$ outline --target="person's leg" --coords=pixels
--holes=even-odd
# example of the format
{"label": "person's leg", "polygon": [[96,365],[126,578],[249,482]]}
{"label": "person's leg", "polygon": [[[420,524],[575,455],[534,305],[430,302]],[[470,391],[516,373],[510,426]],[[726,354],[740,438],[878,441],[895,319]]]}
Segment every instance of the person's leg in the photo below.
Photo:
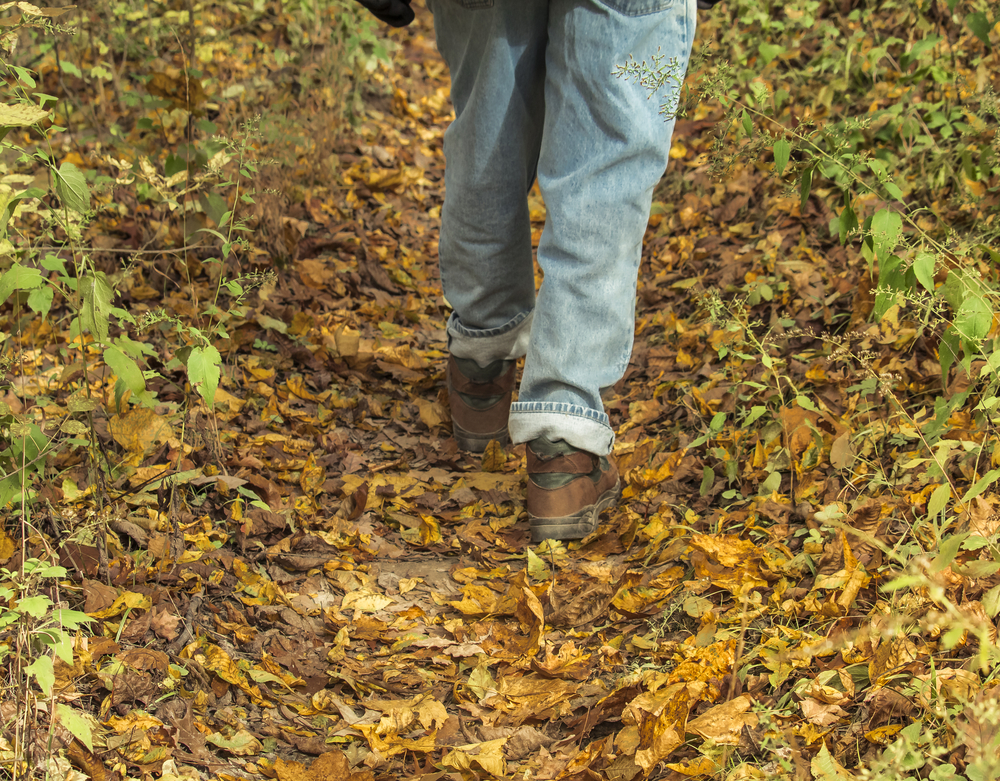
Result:
{"label": "person's leg", "polygon": [[446,196],[442,211],[439,253],[444,294],[454,310],[448,325],[449,349],[453,358],[473,360],[480,367],[522,356],[526,349],[535,293],[527,193],[534,179],[544,115],[544,84],[548,2],[525,0],[432,0],[438,46],[450,70],[456,118],[444,135]]}
{"label": "person's leg", "polygon": [[624,376],[633,343],[636,281],[644,232],[648,221],[653,189],[666,168],[674,122],[659,115],[662,96],[649,96],[646,88],[614,73],[631,56],[640,61],[658,54],[675,62],[679,78],[683,78],[695,32],[695,0],[552,0],[549,12],[549,40],[546,52],[545,122],[537,173],[548,216],[537,254],[545,276],[534,313],[523,379],[509,422],[513,442],[530,442],[543,437],[601,457],[610,453],[615,438],[599,394]]}

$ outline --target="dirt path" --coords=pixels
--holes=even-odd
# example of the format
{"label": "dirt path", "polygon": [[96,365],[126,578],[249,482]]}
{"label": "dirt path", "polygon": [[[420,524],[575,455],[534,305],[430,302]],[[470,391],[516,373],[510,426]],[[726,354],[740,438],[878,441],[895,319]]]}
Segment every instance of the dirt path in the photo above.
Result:
{"label": "dirt path", "polygon": [[[836,248],[802,228],[828,218],[813,201],[804,215],[754,171],[739,171],[723,186],[709,178],[705,157],[712,123],[703,109],[678,123],[673,167],[659,193],[644,252],[634,360],[607,408],[619,433],[615,454],[629,483],[624,502],[589,540],[568,545],[532,547],[523,504],[523,447],[475,458],[459,453],[449,431],[443,372],[445,309],[437,282],[436,241],[443,182],[441,136],[449,117],[446,71],[435,51],[427,14],[415,26],[393,34],[402,47],[395,73],[382,79],[356,137],[344,141],[333,160],[345,182],[334,210],[315,198],[303,204],[315,231],[300,242],[297,257],[234,333],[217,416],[218,432],[197,415],[191,426],[212,447],[192,456],[204,502],[176,512],[185,552],[171,559],[169,534],[153,533],[148,548],[160,564],[145,574],[114,570],[116,589],[85,580],[87,612],[115,617],[123,591],[149,599],[149,608],[116,639],[90,641],[93,659],[128,657],[120,675],[100,678],[121,727],[113,750],[133,764],[164,768],[158,728],[170,735],[172,761],[225,777],[332,778],[630,778],[652,772],[698,777],[711,771],[702,755],[683,747],[685,727],[709,712],[699,734],[740,736],[750,700],[732,677],[747,618],[727,597],[775,582],[800,543],[791,536],[814,505],[842,489],[835,472],[802,473],[779,494],[730,510],[720,496],[729,489],[752,498],[768,474],[761,463],[727,476],[724,457],[687,449],[719,412],[731,413],[743,402],[718,351],[736,332],[708,321],[694,298],[701,291],[769,288],[774,299],[771,325],[789,331],[839,307],[856,284]],[[786,443],[817,428],[835,434],[837,383],[815,381],[831,413],[784,420]],[[64,561],[88,578],[95,577],[85,546],[64,549]],[[233,500],[243,487],[264,504],[245,511]],[[544,205],[532,195],[535,240],[544,222]],[[804,355],[788,371],[805,376],[810,360]],[[736,537],[756,528],[761,547]],[[781,543],[775,559],[764,556],[767,542]],[[132,659],[144,647],[153,658]]]}

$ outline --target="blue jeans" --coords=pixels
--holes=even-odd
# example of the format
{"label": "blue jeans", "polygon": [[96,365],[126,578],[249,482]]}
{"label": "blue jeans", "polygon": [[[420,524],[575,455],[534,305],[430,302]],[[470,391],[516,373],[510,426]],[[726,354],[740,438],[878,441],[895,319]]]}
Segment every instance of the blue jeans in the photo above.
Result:
{"label": "blue jeans", "polygon": [[[475,359],[480,365],[526,355],[523,379],[508,422],[513,442],[527,442],[543,435],[601,456],[610,453],[615,436],[600,395],[624,375],[633,345],[636,281],[653,192],[667,165],[674,121],[659,114],[664,95],[650,96],[646,88],[613,72],[632,55],[638,62],[658,54],[675,61],[679,80],[686,69],[696,25],[696,0],[494,0],[430,0],[439,48],[450,69],[456,118],[444,136],[446,195],[441,217],[440,260],[444,294],[454,310],[448,324],[449,349],[455,357]],[[544,279],[536,299],[527,193],[537,175],[547,214],[537,253]]]}

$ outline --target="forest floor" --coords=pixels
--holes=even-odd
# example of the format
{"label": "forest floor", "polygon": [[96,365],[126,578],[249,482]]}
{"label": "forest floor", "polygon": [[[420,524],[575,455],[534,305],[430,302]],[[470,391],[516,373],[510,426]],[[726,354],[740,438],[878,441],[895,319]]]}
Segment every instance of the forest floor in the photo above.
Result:
{"label": "forest floor", "polygon": [[[114,472],[101,484],[77,450],[54,461],[24,543],[28,554],[52,550],[69,572],[59,596],[94,619],[91,636],[77,639],[73,664],[56,663],[56,697],[94,718],[89,748],[60,727],[53,733],[75,768],[92,778],[461,779],[846,777],[931,706],[922,684],[944,697],[980,688],[974,636],[942,656],[932,626],[897,632],[900,616],[927,616],[929,599],[910,593],[907,604],[877,588],[895,573],[892,553],[925,541],[919,520],[937,482],[919,477],[901,486],[898,464],[918,457],[920,428],[934,417],[910,400],[941,386],[936,350],[893,312],[870,323],[874,295],[866,264],[827,230],[833,214],[822,191],[802,204],[760,163],[712,176],[707,159],[720,110],[705,104],[677,121],[671,168],[657,192],[639,276],[635,349],[625,377],[607,402],[626,494],[593,535],[577,543],[532,545],[524,508],[524,446],[469,456],[451,438],[444,374],[446,308],[435,263],[443,182],[442,134],[451,117],[447,71],[435,48],[430,16],[421,9],[415,25],[390,35],[399,46],[393,69],[378,68],[357,125],[324,150],[322,94],[310,95],[315,124],[297,128],[315,144],[262,182],[287,194],[259,197],[242,269],[275,273],[236,306],[218,348],[225,362],[213,412],[192,392],[168,345],[149,384],[161,405],[151,409],[121,403],[106,370],[65,365],[66,318],[27,324],[25,361],[5,402],[19,412],[77,392],[85,380],[100,403],[93,425]],[[159,307],[195,324],[219,277],[193,254],[166,253],[120,278],[118,305],[138,316]],[[137,201],[114,224],[99,218],[89,235],[100,251],[158,241],[148,207]],[[944,568],[937,575],[962,612],[991,624],[978,599],[993,581]],[[987,537],[999,526],[991,495],[969,503],[961,522]],[[5,535],[7,568],[20,561],[22,539]],[[544,227],[544,203],[531,195],[534,240]],[[222,58],[233,81],[255,77]],[[972,480],[974,468],[956,459],[956,475]],[[961,442],[964,420],[945,422]]]}

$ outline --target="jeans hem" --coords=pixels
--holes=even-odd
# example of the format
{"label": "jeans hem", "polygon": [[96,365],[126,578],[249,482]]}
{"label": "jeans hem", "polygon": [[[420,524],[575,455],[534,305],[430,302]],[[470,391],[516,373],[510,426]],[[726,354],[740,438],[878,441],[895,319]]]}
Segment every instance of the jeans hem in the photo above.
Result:
{"label": "jeans hem", "polygon": [[552,440],[563,440],[572,446],[599,456],[610,455],[614,442],[614,432],[605,413],[570,404],[553,402],[515,402],[512,406],[509,421],[509,430],[512,443],[517,444],[527,442],[545,436]]}
{"label": "jeans hem", "polygon": [[533,311],[520,314],[501,327],[488,329],[471,329],[461,324],[457,314],[452,313],[447,324],[448,346],[450,352],[455,358],[473,359],[482,367],[498,360],[516,360],[526,354],[533,315]]}

